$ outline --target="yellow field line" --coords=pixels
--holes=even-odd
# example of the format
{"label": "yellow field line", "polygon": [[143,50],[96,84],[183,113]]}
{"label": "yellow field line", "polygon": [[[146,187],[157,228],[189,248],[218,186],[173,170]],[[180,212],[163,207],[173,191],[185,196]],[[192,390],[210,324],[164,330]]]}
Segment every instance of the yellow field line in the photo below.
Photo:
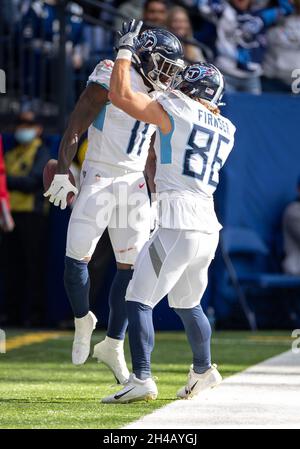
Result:
{"label": "yellow field line", "polygon": [[70,332],[56,331],[50,331],[46,332],[41,332],[29,333],[9,338],[6,341],[6,351],[11,351],[9,350],[17,349],[24,346],[40,343],[61,337],[61,336],[70,335]]}
{"label": "yellow field line", "polygon": [[[49,340],[56,339],[62,336],[67,336],[73,333],[66,331],[48,331],[46,332],[34,332],[21,335],[9,338],[6,341],[6,351],[8,351],[22,347],[34,344],[42,343]],[[254,336],[247,336],[245,340],[256,342],[287,342],[291,341],[291,337],[287,336]],[[219,340],[216,338],[212,340]],[[222,340],[220,338],[220,343]]]}

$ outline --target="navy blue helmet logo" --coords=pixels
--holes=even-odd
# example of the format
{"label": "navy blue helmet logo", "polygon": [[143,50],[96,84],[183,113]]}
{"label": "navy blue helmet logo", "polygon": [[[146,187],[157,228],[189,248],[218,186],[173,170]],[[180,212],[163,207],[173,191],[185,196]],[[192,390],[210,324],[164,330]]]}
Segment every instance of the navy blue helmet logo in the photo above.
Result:
{"label": "navy blue helmet logo", "polygon": [[188,68],[184,75],[184,79],[189,82],[194,82],[204,78],[212,76],[214,74],[214,70],[212,68],[199,66],[199,65],[193,65]]}
{"label": "navy blue helmet logo", "polygon": [[150,31],[148,31],[143,33],[140,39],[141,46],[143,49],[151,51],[156,45],[157,43],[157,38],[155,34]]}

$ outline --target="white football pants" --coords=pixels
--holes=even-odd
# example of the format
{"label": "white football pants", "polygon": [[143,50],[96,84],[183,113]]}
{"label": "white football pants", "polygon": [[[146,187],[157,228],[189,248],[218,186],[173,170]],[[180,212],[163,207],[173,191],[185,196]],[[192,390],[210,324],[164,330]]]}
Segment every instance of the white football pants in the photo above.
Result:
{"label": "white football pants", "polygon": [[212,234],[206,234],[199,231],[178,230],[159,228],[145,245],[138,256],[135,266],[133,277],[129,284],[126,295],[126,301],[135,301],[153,307],[167,294],[170,308],[193,308],[199,304],[207,286],[209,265],[214,257],[219,238],[219,231]]}
{"label": "white football pants", "polygon": [[88,261],[95,249],[98,241],[107,227],[117,263],[134,264],[138,253],[149,238],[150,232],[150,204],[145,180],[142,172],[126,172],[115,167],[105,167],[99,164],[92,164],[86,161],[82,169],[80,190],[71,215],[68,228],[66,254],[70,258]]}

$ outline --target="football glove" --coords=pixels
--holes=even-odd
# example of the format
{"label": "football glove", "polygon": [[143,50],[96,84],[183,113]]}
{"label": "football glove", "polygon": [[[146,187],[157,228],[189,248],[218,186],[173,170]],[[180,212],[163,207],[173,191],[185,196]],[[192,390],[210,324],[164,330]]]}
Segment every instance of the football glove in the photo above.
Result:
{"label": "football glove", "polygon": [[62,210],[66,208],[67,204],[67,197],[69,193],[74,193],[75,195],[78,193],[78,189],[70,182],[68,174],[56,174],[54,177],[49,189],[44,193],[44,197],[49,197],[49,201],[56,206],[60,206]]}
{"label": "football glove", "polygon": [[134,53],[138,35],[139,35],[143,22],[141,21],[138,22],[134,19],[129,22],[130,23],[124,22],[123,21],[122,27],[122,31],[118,31],[119,40],[117,50],[123,49],[127,49]]}

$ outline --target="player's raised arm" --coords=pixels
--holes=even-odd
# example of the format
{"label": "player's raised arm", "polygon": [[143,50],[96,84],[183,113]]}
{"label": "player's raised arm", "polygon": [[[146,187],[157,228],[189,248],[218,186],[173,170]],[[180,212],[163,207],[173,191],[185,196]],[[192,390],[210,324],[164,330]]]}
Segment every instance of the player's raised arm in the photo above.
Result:
{"label": "player's raised arm", "polygon": [[110,84],[109,98],[114,105],[133,117],[138,120],[159,126],[163,133],[167,133],[171,131],[172,125],[168,115],[160,104],[149,96],[140,92],[134,92],[131,88],[130,72],[131,60],[134,50],[135,40],[138,35],[142,25],[141,21],[136,24],[136,20],[132,20],[128,25],[124,23],[121,37],[119,43],[119,49],[112,73]]}

